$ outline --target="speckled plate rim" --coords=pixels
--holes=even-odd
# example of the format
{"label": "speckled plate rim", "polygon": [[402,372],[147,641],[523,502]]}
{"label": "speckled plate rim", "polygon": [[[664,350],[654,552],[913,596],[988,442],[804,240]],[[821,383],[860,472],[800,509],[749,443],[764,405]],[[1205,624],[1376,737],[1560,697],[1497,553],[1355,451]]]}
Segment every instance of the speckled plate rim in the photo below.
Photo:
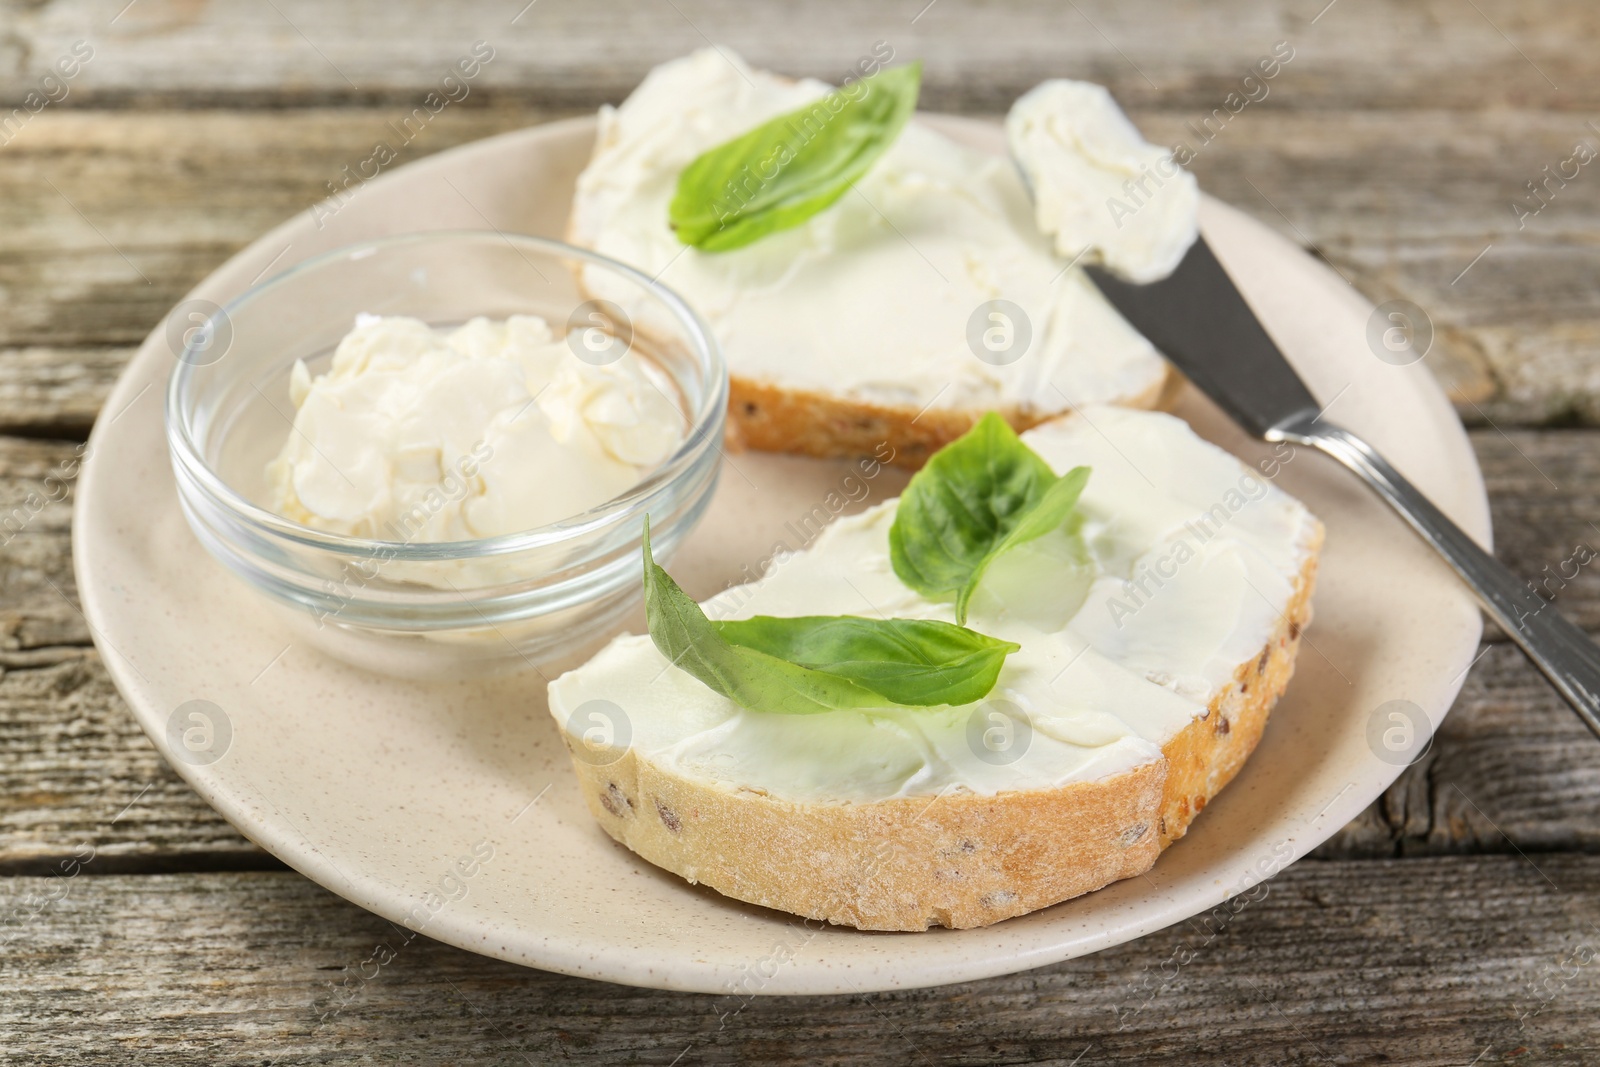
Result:
{"label": "speckled plate rim", "polygon": [[[1469,595],[1357,486],[1313,457],[1284,473],[1284,484],[1317,506],[1330,531],[1313,641],[1361,652],[1342,669],[1302,652],[1301,670],[1253,761],[1149,875],[985,930],[880,936],[836,929],[806,932],[792,917],[750,908],[688,886],[622,854],[591,826],[595,862],[629,872],[624,908],[657,909],[663,926],[621,911],[615,924],[594,926],[560,893],[581,871],[560,872],[533,886],[480,877],[491,889],[431,916],[426,935],[472,951],[563,973],[643,986],[718,993],[815,994],[930,986],[1019,971],[1110,947],[1213,908],[1304,854],[1357,814],[1398,776],[1403,766],[1375,756],[1366,738],[1376,699],[1389,694],[1413,702],[1435,730],[1460,688],[1480,637],[1480,617]],[[238,759],[197,766],[177,757],[166,733],[175,681],[160,675],[179,650],[159,634],[157,607],[138,598],[148,577],[126,565],[147,524],[172,533],[175,496],[161,496],[165,454],[151,455],[151,422],[161,416],[147,395],[164,380],[172,357],[160,326],[145,342],[105,404],[80,481],[73,525],[74,561],[86,618],[112,678],[154,744],[201,796],[247,836],[317,883],[391,920],[402,923],[439,872],[434,860],[404,871],[367,861],[325,826],[358,833],[311,797],[277,790],[294,746],[281,749],[279,765]],[[1211,243],[1317,394],[1337,403],[1337,418],[1370,437],[1470,533],[1489,542],[1488,500],[1469,442],[1442,392],[1423,366],[1393,367],[1372,357],[1363,340],[1372,307],[1337,276],[1263,225],[1209,200],[1201,221]],[[254,281],[324,249],[384,233],[475,225],[527,232],[556,229],[551,204],[563,200],[594,125],[586,117],[517,131],[435,155],[364,184],[332,213],[298,215],[248,246],[196,287],[189,297],[224,302]],[[1245,457],[1261,452],[1191,394],[1179,408],[1207,436]],[[925,115],[958,139],[998,152],[1002,142],[993,123]],[[471,803],[538,801],[531,781],[524,791],[499,782]],[[209,578],[166,590],[168,615],[189,596],[214,591]],[[134,492],[128,478],[150,491],[145,515],[117,497]],[[577,793],[569,773],[546,787]],[[252,633],[257,621],[242,616],[228,625]],[[237,633],[207,633],[225,650]],[[200,553],[197,544],[178,544],[173,553]],[[555,888],[556,899],[538,901],[539,888]]]}

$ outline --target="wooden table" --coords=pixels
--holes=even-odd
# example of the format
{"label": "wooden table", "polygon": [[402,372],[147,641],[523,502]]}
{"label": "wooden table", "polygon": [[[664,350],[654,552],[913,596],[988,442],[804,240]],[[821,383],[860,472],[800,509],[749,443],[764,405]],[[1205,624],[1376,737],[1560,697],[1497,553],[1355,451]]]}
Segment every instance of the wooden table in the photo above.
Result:
{"label": "wooden table", "polygon": [[[754,9],[726,0],[583,4],[560,0],[332,5],[316,0],[0,0],[0,98],[25,110],[0,131],[0,875],[0,1061],[95,1063],[529,1062],[727,1063],[1202,1064],[1600,1062],[1600,748],[1511,646],[1492,632],[1451,716],[1428,753],[1370,808],[1219,931],[1188,923],[1088,958],[999,979],[922,992],[757,1001],[721,1026],[708,997],[643,991],[517,969],[418,938],[381,968],[369,961],[396,930],[284,868],[212,813],[157,756],[110,685],[77,606],[70,557],[71,480],[50,477],[73,455],[128,354],[189,287],[256,235],[322,197],[482,39],[496,50],[467,95],[432,118],[400,160],[621,99],[650,65],[714,40],[781,71],[836,78],[879,40],[926,62],[926,107],[992,114],[1047,75],[1106,82],[1154,141],[1190,141],[1208,116],[1213,136],[1192,162],[1205,188],[1307,246],[1373,300],[1407,299],[1427,310],[1437,335],[1428,363],[1456,396],[1488,481],[1500,556],[1525,576],[1544,577],[1600,538],[1600,161],[1573,164],[1575,145],[1600,146],[1600,10],[1586,0],[1214,0],[1210,4],[808,0]],[[1589,565],[1559,589],[1557,604],[1588,627],[1600,627],[1600,575]],[[1294,55],[1263,91],[1244,76],[1281,41]],[[1229,93],[1256,97],[1234,114]]]}

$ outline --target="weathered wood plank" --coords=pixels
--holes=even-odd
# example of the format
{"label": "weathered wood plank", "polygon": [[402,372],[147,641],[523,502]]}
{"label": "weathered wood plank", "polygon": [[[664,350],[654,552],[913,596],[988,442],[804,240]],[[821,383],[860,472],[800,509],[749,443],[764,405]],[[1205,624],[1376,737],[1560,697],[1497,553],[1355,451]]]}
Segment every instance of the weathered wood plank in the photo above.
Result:
{"label": "weathered wood plank", "polygon": [[[1321,257],[1376,304],[1403,298],[1423,308],[1436,338],[1427,363],[1448,387],[1469,402],[1458,405],[1469,424],[1600,420],[1600,258],[1593,235],[1600,232],[1600,180],[1572,160],[1576,144],[1600,148],[1600,129],[1573,115],[1521,111],[1470,116],[1436,112],[1310,114],[1265,111],[1241,113],[1204,143],[1192,122],[1155,114],[1140,121],[1153,139],[1197,148],[1192,167],[1207,191],[1247,211]],[[1571,181],[1547,175],[1565,165]],[[1538,197],[1527,186],[1540,181]]]}
{"label": "weathered wood plank", "polygon": [[[128,116],[101,114],[43,114],[0,151],[0,348],[38,346],[69,347],[137,345],[180,296],[239,248],[275,225],[329,195],[344,167],[357,163],[385,136],[401,154],[398,163],[548,117],[543,113],[459,109],[442,112],[406,147],[384,124],[399,113],[389,110],[255,114],[225,112]],[[103,389],[104,363],[89,369]],[[12,420],[29,418],[25,407]]]}
{"label": "weathered wood plank", "polygon": [[1397,3],[1228,0],[1220,3],[1094,0],[1066,6],[1040,0],[993,4],[811,0],[800,13],[788,8],[758,9],[724,0],[677,0],[673,4],[579,3],[572,0],[482,0],[444,5],[422,2],[329,4],[300,0],[254,5],[245,0],[140,0],[126,7],[87,0],[6,0],[4,95],[20,97],[80,38],[94,47],[94,57],[72,82],[66,104],[205,102],[257,106],[409,100],[428,92],[479,39],[495,47],[494,57],[470,86],[482,98],[587,106],[622,97],[651,65],[714,41],[792,73],[837,78],[880,39],[927,63],[925,96],[931,106],[968,110],[1000,108],[1044,77],[1073,76],[1105,82],[1133,105],[1210,109],[1236,90],[1251,66],[1281,40],[1296,48],[1293,105],[1314,108],[1541,106],[1579,110],[1600,104],[1589,57],[1573,45],[1600,35],[1594,8],[1580,0]]}
{"label": "weathered wood plank", "polygon": [[89,641],[89,630],[77,606],[69,540],[72,495],[83,447],[69,442],[0,438],[0,575],[3,579],[4,598],[0,600],[0,656],[58,645],[83,645]]}
{"label": "weathered wood plank", "polygon": [[1599,896],[1585,889],[1600,876],[1600,857],[1502,856],[1297,865],[1221,912],[1083,959],[1008,977],[919,992],[752,1000],[723,997],[638,990],[546,974],[483,959],[400,931],[287,872],[96,878],[92,859],[76,877],[0,879],[0,915],[12,915],[0,964],[0,1058],[15,1062],[231,1064],[610,1062],[650,1064],[1083,1064],[1177,1062],[1199,1065],[1374,1063],[1436,1065],[1502,1061],[1523,1055],[1540,1064],[1586,1064],[1600,1039]]}
{"label": "weathered wood plank", "polygon": [[1375,857],[1521,850],[1527,853],[1569,850],[1600,853],[1600,744],[1513,645],[1500,643],[1485,646],[1449,716],[1429,747],[1376,802],[1315,852],[1321,858]]}
{"label": "weathered wood plank", "polygon": [[3,670],[0,683],[0,874],[47,872],[83,845],[94,848],[99,871],[158,870],[175,865],[190,868],[279,866],[212,811],[162,759],[125,706],[93,651],[58,649],[66,657],[52,666]]}
{"label": "weathered wood plank", "polygon": [[[1470,115],[1434,111],[1363,114],[1262,110],[1237,115],[1195,158],[1193,166],[1208,188],[1320,253],[1374,301],[1405,298],[1427,309],[1438,335],[1429,363],[1446,383],[1482,408],[1462,407],[1469,421],[1506,423],[1565,417],[1600,422],[1600,187],[1585,170],[1520,230],[1510,205],[1547,163],[1557,163],[1580,136],[1600,141],[1576,116],[1519,112]],[[255,236],[320,199],[345,165],[369,152],[395,108],[272,113],[202,112],[139,114],[45,111],[0,152],[0,384],[0,429],[78,433],[116,374],[122,352],[139,341],[186,289]],[[443,112],[404,152],[404,159],[550,117],[548,112],[459,108]],[[1157,139],[1200,143],[1178,112],[1140,112],[1137,118]],[[1490,245],[1492,250],[1457,280],[1463,269]]]}
{"label": "weathered wood plank", "polygon": [[1568,430],[1539,432],[1491,429],[1473,430],[1471,435],[1490,501],[1498,557],[1534,585],[1542,595],[1587,630],[1600,630],[1600,436],[1591,431]]}
{"label": "weathered wood plank", "polygon": [[135,350],[131,348],[92,347],[86,348],[26,347],[0,349],[0,424],[7,432],[78,438],[86,437],[112,385]]}

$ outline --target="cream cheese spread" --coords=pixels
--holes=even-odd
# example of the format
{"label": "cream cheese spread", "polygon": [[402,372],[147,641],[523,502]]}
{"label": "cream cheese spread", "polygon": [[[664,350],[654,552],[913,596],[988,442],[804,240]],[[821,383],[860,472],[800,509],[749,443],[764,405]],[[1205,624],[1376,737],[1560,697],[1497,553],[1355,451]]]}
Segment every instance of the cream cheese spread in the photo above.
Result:
{"label": "cream cheese spread", "polygon": [[626,491],[674,452],[686,430],[681,411],[647,378],[640,359],[631,353],[602,366],[582,361],[542,318],[516,315],[500,322],[476,317],[453,331],[438,331],[416,318],[363,316],[337,347],[327,371],[313,378],[303,361],[291,373],[290,392],[297,414],[280,454],[267,466],[271,508],[288,518],[319,530],[382,541],[437,542],[484,538],[520,532],[579,514]]}
{"label": "cream cheese spread", "polygon": [[1195,178],[1178,164],[1170,151],[1146,142],[1103,86],[1079,81],[1053,80],[1041,84],[1017,100],[1007,116],[1006,131],[1010,150],[1033,192],[1037,229],[1054,238],[1057,253],[1069,260],[1096,261],[1131,282],[1146,283],[1169,275],[1198,235],[1199,190]]}
{"label": "cream cheese spread", "polygon": [[[1100,779],[1160,758],[1160,748],[1190,722],[1270,638],[1315,540],[1317,522],[1302,505],[1172,416],[1105,407],[1046,424],[1023,437],[1058,472],[1088,464],[1093,472],[1073,518],[1059,531],[997,560],[974,599],[967,626],[1020,644],[985,701],[967,706],[789,715],[742,709],[665,660],[647,635],[625,635],[549,686],[551,712],[581,746],[587,701],[608,701],[625,715],[634,749],[651,762],[691,778],[798,802],[861,802],[962,790],[985,795]],[[809,549],[776,562],[759,581],[727,590],[704,605],[713,618],[845,614],[954,620],[952,604],[922,599],[894,575],[887,548],[895,500],[829,526]],[[994,729],[1013,733],[998,750],[986,740]]]}
{"label": "cream cheese spread", "polygon": [[[727,252],[702,252],[679,243],[667,220],[679,173],[700,154],[777,116],[824,97],[830,87],[816,80],[791,81],[751,68],[726,49],[706,49],[655,68],[620,107],[601,109],[595,156],[577,181],[570,239],[660,277],[706,317],[723,346],[732,375],[769,384],[895,406],[1059,412],[1080,403],[1128,401],[1153,394],[1165,378],[1164,361],[1076,269],[1067,270],[1035,223],[1033,207],[1015,167],[1005,158],[966,148],[913,118],[883,157],[841,200],[802,224]],[[628,305],[631,293],[607,290],[606,279],[591,271],[584,282],[640,317],[650,309]]]}

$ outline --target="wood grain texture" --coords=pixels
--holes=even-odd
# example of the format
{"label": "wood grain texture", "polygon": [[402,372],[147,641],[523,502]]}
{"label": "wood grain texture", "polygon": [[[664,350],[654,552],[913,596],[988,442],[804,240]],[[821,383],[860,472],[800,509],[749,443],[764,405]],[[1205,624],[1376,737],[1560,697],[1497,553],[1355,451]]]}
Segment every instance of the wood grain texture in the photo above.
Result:
{"label": "wood grain texture", "polygon": [[0,348],[0,427],[9,433],[68,438],[86,438],[115,380],[136,348],[96,347],[75,348],[35,346]]}
{"label": "wood grain texture", "polygon": [[0,874],[45,873],[86,844],[97,852],[96,871],[281,867],[212,811],[162,759],[129,712],[93,651],[80,650],[49,667],[4,670],[0,683]]}
{"label": "wood grain texture", "polygon": [[0,599],[0,656],[12,656],[17,665],[50,660],[49,646],[87,644],[91,635],[77,605],[69,542],[72,497],[81,445],[68,442],[0,438],[0,574],[3,578],[4,599]]}
{"label": "wood grain texture", "polygon": [[1592,1006],[1600,992],[1600,899],[1582,889],[1600,876],[1600,857],[1498,856],[1297,865],[1215,913],[1086,958],[998,979],[922,991],[756,1000],[638,990],[536,972],[474,956],[407,933],[289,873],[95,877],[93,859],[74,877],[0,879],[0,938],[0,1063],[287,1065],[335,1063],[569,1063],[828,1065],[936,1064],[1192,1064],[1200,1067],[1376,1063],[1461,1066],[1472,1062],[1591,1063],[1600,1028]]}
{"label": "wood grain texture", "polygon": [[1518,850],[1529,854],[1561,850],[1600,852],[1600,748],[1582,723],[1511,644],[1485,645],[1451,712],[1427,749],[1376,802],[1315,852],[1325,858],[1405,856]]}
{"label": "wood grain texture", "polygon": [[[1490,428],[1471,432],[1490,501],[1497,557],[1535,586],[1540,595],[1589,631],[1600,630],[1600,439],[1590,431],[1533,432]],[[1486,636],[1495,640],[1501,635],[1492,626]]]}
{"label": "wood grain texture", "polygon": [[1458,409],[1468,424],[1531,424],[1600,418],[1600,241],[1600,180],[1580,169],[1578,179],[1545,188],[1549,199],[1536,214],[1518,214],[1516,206],[1540,205],[1525,186],[1570,157],[1577,142],[1600,148],[1600,132],[1578,116],[1524,111],[1461,114],[1434,110],[1319,114],[1245,110],[1203,144],[1191,119],[1141,115],[1142,128],[1155,140],[1198,147],[1192,167],[1206,191],[1246,211],[1325,261],[1375,304],[1404,299],[1422,308],[1434,334],[1426,362],[1458,398]]}
{"label": "wood grain texture", "polygon": [[1103,82],[1132,106],[1213,107],[1278,40],[1294,44],[1299,77],[1295,106],[1303,108],[1434,106],[1460,108],[1535,106],[1579,112],[1600,105],[1589,56],[1577,44],[1600,36],[1600,16],[1581,0],[1452,2],[1241,0],[1200,3],[1023,0],[1003,5],[955,0],[861,3],[850,0],[810,0],[802,7],[745,5],[726,0],[675,0],[670,4],[569,0],[479,0],[441,5],[419,0],[327,4],[312,0],[279,0],[263,6],[244,0],[140,0],[128,6],[85,0],[4,0],[4,38],[7,95],[23,93],[77,40],[87,40],[96,54],[73,83],[65,103],[145,105],[172,102],[261,106],[408,100],[431,89],[476,40],[487,41],[497,53],[472,86],[481,97],[590,106],[622,98],[652,65],[714,41],[786,72],[836,79],[880,39],[927,62],[925,94],[930,107],[995,111],[1046,77],[1070,76]]}
{"label": "wood grain texture", "polygon": [[[1192,165],[1205,187],[1322,257],[1374,302],[1405,298],[1425,309],[1436,335],[1427,363],[1460,398],[1463,417],[1480,425],[1600,420],[1600,184],[1588,171],[1556,192],[1539,215],[1519,221],[1511,205],[1546,165],[1560,163],[1576,139],[1600,140],[1580,116],[1526,111],[1467,113],[1436,109],[1372,112],[1272,110],[1272,97],[1231,119],[1197,154]],[[256,236],[326,196],[346,165],[365,156],[403,109],[376,107],[275,112],[43,112],[0,150],[0,431],[80,435],[129,353],[193,284]],[[465,141],[545,120],[557,112],[513,106],[485,109],[466,106],[444,110],[401,155],[405,162]],[[1135,117],[1157,140],[1201,144],[1191,125],[1203,114],[1136,110]],[[1279,77],[1287,90],[1292,64]]]}
{"label": "wood grain texture", "polygon": [[[43,113],[0,150],[0,349],[36,347],[137,346],[181,295],[234,252],[270,228],[328,196],[345,168],[367,157],[378,140],[400,141],[385,124],[403,114],[396,108],[351,112],[202,113],[146,115]],[[549,117],[545,112],[456,109],[440,112],[401,153],[399,162]]]}

